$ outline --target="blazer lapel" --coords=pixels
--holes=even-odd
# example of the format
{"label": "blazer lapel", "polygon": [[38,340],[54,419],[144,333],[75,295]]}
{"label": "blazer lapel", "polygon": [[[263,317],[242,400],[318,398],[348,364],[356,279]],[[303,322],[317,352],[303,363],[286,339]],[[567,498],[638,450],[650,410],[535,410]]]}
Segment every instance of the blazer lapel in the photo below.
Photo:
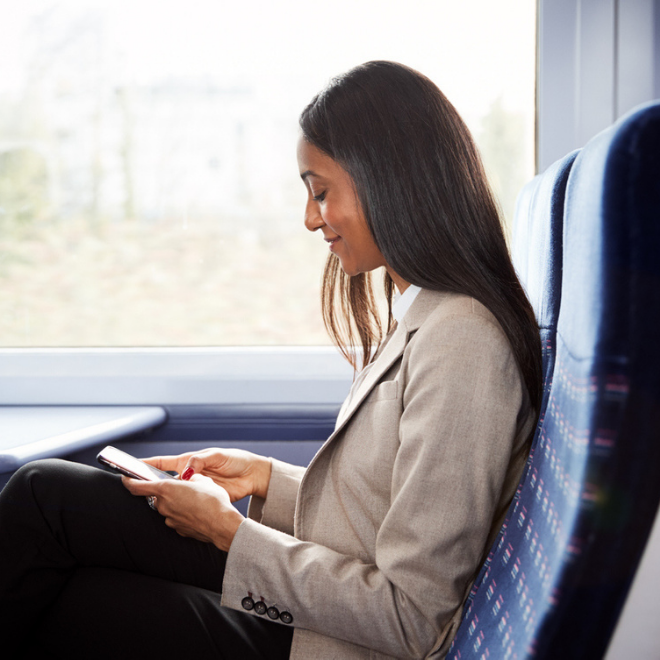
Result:
{"label": "blazer lapel", "polygon": [[366,397],[384,374],[403,353],[407,342],[408,332],[403,324],[397,326],[382,353],[377,357],[359,388],[358,396],[354,396],[349,405],[348,409],[344,412],[342,420],[330,437],[329,440],[335,436],[346,424]]}
{"label": "blazer lapel", "polygon": [[[359,396],[352,400],[341,422],[312,459],[303,477],[299,492],[301,492],[305,483],[309,480],[315,466],[323,461],[329,450],[334,444],[334,440],[351,419],[362,403],[383,375],[403,353],[412,333],[419,328],[424,321],[436,308],[446,296],[451,294],[422,289],[408,311],[402,323],[398,324],[390,340],[376,360],[361,386]],[[302,520],[302,511],[300,507],[296,506],[294,529],[296,534],[300,531]]]}
{"label": "blazer lapel", "polygon": [[376,359],[359,389],[359,396],[354,397],[344,414],[341,422],[328,439],[326,443],[333,439],[347,423],[383,375],[403,353],[412,332],[418,329],[423,322],[444,298],[453,294],[422,289],[408,311],[402,322],[398,324],[392,336],[380,355]]}

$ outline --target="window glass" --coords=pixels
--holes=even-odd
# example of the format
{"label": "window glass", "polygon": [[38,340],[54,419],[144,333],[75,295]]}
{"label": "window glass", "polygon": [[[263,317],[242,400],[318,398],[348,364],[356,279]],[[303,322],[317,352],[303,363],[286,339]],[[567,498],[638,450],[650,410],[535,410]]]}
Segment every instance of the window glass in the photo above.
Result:
{"label": "window glass", "polygon": [[4,4],[0,14],[0,346],[158,346],[327,344],[320,315],[319,288],[327,246],[302,226],[305,191],[298,175],[295,154],[298,113],[332,76],[370,59],[391,59],[417,68],[436,82],[463,115],[478,141],[505,215],[510,217],[517,191],[533,174],[535,35],[535,3],[524,0],[336,0],[329,4],[291,0],[239,2],[174,0],[24,1]]}

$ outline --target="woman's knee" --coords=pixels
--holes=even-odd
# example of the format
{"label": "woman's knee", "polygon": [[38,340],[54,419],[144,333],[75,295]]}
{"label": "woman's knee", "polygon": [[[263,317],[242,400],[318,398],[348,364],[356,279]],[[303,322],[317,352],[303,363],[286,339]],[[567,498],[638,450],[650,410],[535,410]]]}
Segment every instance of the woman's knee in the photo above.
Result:
{"label": "woman's knee", "polygon": [[14,473],[0,493],[0,525],[3,533],[7,533],[7,528],[26,519],[36,510],[37,498],[35,494],[35,484],[54,480],[54,474],[58,471],[53,458],[29,463],[21,467]]}
{"label": "woman's knee", "polygon": [[55,458],[48,458],[30,462],[19,468],[12,476],[0,494],[0,502],[26,503],[35,499],[48,499],[59,489],[63,487],[70,488],[81,468],[88,470],[94,469],[64,460]]}
{"label": "woman's knee", "polygon": [[67,470],[70,463],[61,459],[53,458],[32,461],[19,468],[12,476],[7,484],[6,488],[19,489],[23,489],[27,488],[31,489],[35,480],[50,480],[54,478],[61,478],[63,473]]}

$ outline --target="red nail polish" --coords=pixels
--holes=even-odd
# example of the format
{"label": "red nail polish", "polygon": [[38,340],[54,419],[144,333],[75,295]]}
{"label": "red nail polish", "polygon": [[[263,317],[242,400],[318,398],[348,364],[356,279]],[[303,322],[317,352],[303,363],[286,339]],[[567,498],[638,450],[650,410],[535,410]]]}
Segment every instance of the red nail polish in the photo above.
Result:
{"label": "red nail polish", "polygon": [[184,471],[181,476],[181,480],[190,480],[194,473],[193,467],[189,467],[184,470]]}

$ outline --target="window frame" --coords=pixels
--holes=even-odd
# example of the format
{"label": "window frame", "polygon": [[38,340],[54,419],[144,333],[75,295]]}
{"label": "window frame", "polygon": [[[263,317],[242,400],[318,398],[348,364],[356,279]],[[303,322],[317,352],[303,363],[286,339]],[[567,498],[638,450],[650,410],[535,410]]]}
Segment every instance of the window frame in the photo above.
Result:
{"label": "window frame", "polygon": [[[340,404],[349,389],[353,371],[333,347],[222,347],[208,348],[0,349],[0,405],[159,405],[236,403],[257,404]],[[541,171],[558,158],[579,147],[632,106],[660,95],[660,76],[653,62],[660,53],[660,10],[655,0],[539,0],[537,15],[537,169]],[[590,53],[596,53],[612,65],[599,67],[584,76]],[[638,28],[649,25],[640,38]]]}
{"label": "window frame", "polygon": [[333,346],[322,347],[274,347],[159,348],[1,349],[0,400],[3,405],[150,405],[321,404],[340,405],[352,383],[353,370]]}

